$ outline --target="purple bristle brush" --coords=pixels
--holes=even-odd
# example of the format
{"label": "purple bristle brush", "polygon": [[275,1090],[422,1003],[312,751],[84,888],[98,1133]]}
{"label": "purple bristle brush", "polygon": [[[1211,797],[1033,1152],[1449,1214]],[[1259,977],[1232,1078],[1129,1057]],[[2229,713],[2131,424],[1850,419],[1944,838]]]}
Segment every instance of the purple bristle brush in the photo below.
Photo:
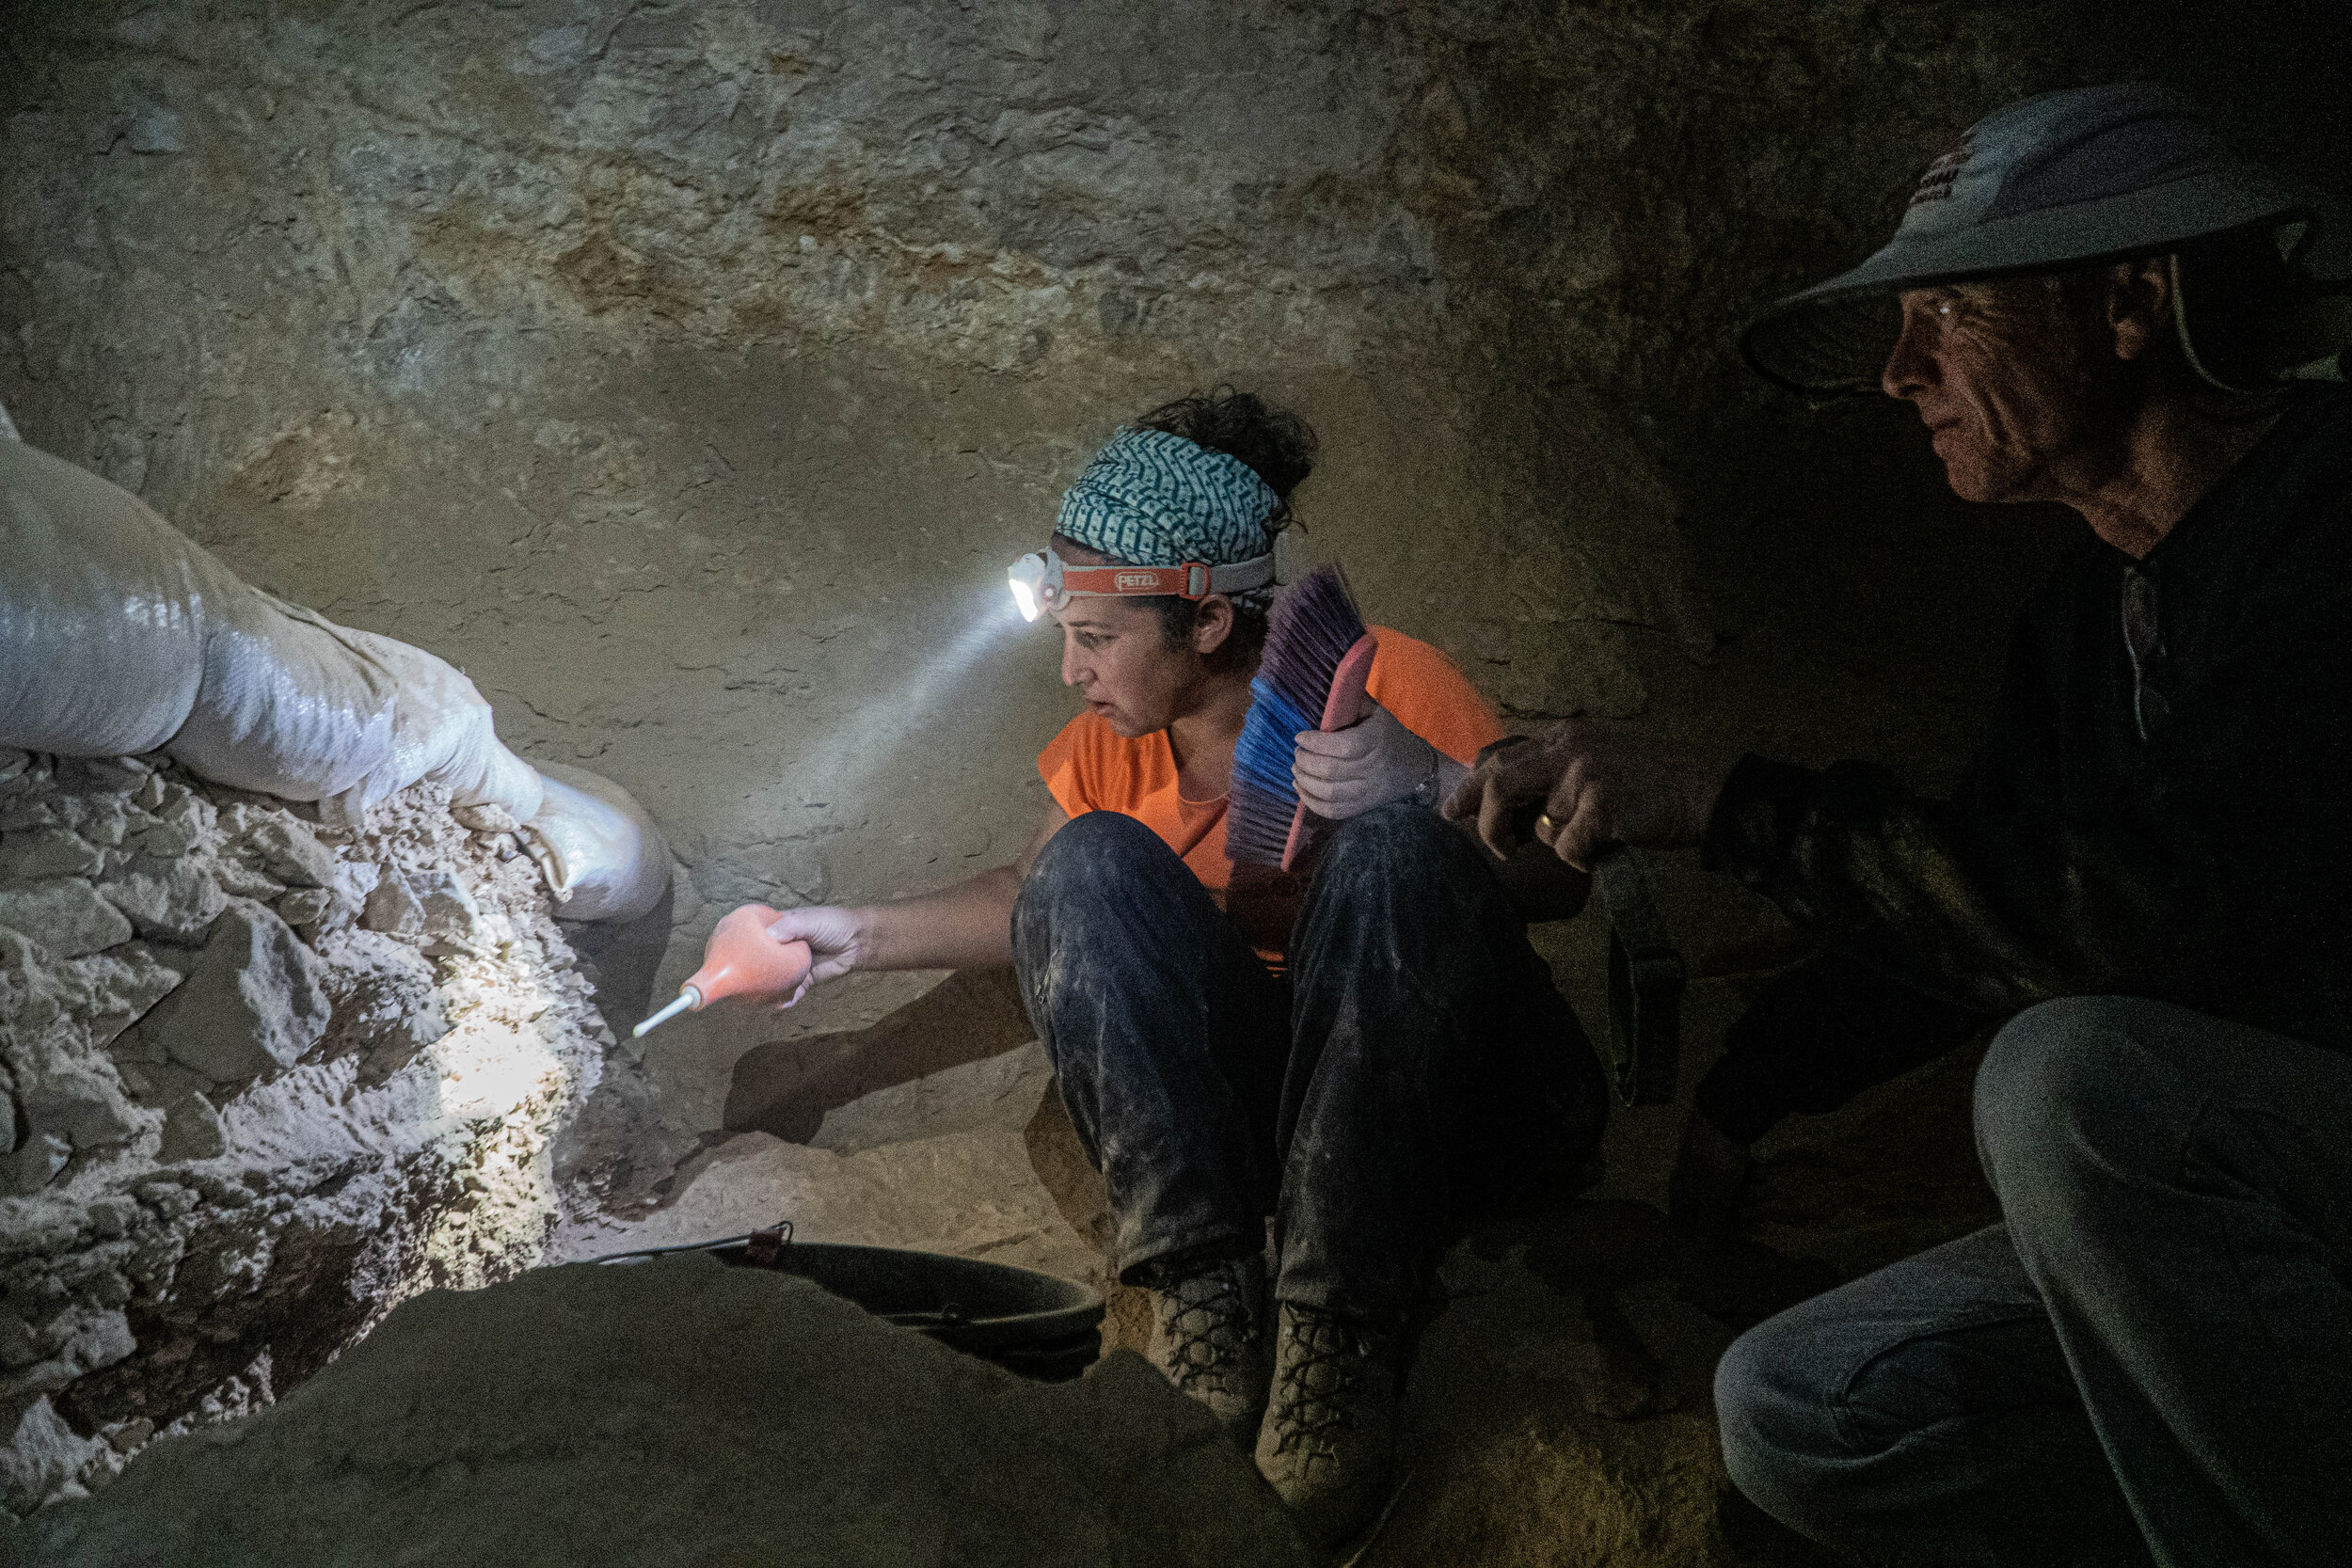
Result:
{"label": "purple bristle brush", "polygon": [[1313,817],[1297,796],[1292,773],[1295,734],[1310,728],[1334,732],[1362,721],[1375,705],[1365,689],[1376,646],[1338,567],[1320,568],[1282,594],[1274,604],[1248,713],[1236,746],[1227,825],[1228,855],[1236,862],[1295,869],[1314,838]]}

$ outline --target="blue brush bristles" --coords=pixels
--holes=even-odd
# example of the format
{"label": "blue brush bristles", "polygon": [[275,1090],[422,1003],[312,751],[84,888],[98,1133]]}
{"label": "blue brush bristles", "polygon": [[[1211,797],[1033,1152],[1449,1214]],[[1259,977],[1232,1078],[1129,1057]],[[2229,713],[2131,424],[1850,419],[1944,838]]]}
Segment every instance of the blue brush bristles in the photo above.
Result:
{"label": "blue brush bristles", "polygon": [[1227,816],[1227,852],[1235,863],[1279,866],[1298,800],[1292,773],[1295,734],[1314,726],[1315,720],[1303,715],[1261,675],[1251,682],[1253,701],[1235,746]]}
{"label": "blue brush bristles", "polygon": [[1342,658],[1367,630],[1338,568],[1324,566],[1280,594],[1273,606],[1259,672],[1251,684],[1253,701],[1236,743],[1227,817],[1227,854],[1236,863],[1279,867],[1299,800],[1292,774],[1297,733],[1318,728]]}

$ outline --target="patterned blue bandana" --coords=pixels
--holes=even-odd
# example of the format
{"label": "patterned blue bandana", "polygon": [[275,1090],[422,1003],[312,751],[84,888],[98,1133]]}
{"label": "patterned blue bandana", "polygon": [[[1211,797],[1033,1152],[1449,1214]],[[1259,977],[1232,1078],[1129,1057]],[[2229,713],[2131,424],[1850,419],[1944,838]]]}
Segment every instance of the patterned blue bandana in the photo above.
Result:
{"label": "patterned blue bandana", "polygon": [[1136,565],[1218,564],[1252,559],[1272,550],[1273,534],[1266,524],[1279,504],[1277,494],[1244,462],[1176,436],[1156,430],[1125,430],[1099,451],[1062,499],[1055,530],[1079,544]]}

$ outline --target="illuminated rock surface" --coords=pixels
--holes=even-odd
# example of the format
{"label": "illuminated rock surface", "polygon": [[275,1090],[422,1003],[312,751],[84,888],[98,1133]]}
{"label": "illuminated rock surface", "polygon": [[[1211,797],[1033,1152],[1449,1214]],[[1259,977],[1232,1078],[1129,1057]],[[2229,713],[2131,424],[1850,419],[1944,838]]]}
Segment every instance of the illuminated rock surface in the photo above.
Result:
{"label": "illuminated rock surface", "polygon": [[[606,1031],[529,859],[506,859],[421,788],[377,811],[365,833],[324,830],[282,806],[133,759],[81,764],[15,754],[0,769],[0,1507],[15,1510],[106,1480],[154,1429],[210,1418],[308,1376],[404,1295],[432,1285],[478,1285],[537,1262],[563,1202],[555,1142],[606,1075]],[[388,935],[354,923],[369,888],[416,875],[469,923]],[[91,918],[54,919],[62,885]]]}

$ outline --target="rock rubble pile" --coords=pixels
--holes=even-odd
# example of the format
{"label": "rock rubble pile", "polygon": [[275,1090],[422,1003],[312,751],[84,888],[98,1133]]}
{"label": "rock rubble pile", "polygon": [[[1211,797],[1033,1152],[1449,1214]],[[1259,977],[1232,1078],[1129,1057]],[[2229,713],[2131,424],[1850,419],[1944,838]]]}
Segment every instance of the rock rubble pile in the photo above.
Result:
{"label": "rock rubble pile", "polygon": [[604,1073],[608,1031],[533,865],[496,808],[451,809],[446,795],[419,785],[373,815],[364,832],[323,827],[282,801],[212,785],[155,759],[67,760],[0,750],[0,1502],[14,1513],[105,1482],[155,1431],[248,1409],[323,1365],[402,1298],[428,1286],[479,1286],[538,1262],[562,1204],[552,1142]]}

